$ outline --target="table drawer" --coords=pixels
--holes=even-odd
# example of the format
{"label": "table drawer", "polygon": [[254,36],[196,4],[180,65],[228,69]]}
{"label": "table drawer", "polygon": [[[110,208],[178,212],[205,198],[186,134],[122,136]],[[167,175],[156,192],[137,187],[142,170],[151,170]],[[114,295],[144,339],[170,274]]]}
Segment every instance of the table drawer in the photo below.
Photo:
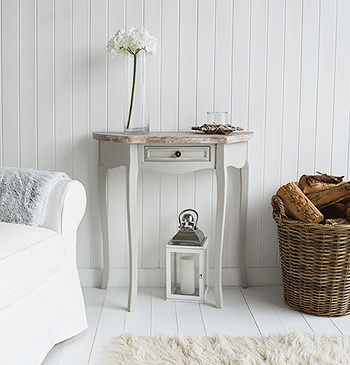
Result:
{"label": "table drawer", "polygon": [[144,162],[159,162],[163,161],[174,162],[184,161],[191,162],[207,162],[211,161],[211,150],[210,146],[179,146],[175,147],[163,146],[144,146]]}

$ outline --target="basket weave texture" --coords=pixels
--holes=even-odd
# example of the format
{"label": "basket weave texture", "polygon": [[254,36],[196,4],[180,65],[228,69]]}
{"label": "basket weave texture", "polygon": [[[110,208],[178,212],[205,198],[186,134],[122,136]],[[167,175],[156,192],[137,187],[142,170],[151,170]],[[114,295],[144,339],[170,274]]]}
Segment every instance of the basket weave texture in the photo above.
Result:
{"label": "basket weave texture", "polygon": [[288,218],[282,200],[276,195],[272,197],[273,217],[277,224],[283,283],[284,300],[292,307],[307,313],[322,316],[341,316],[350,314],[350,225],[340,225],[334,226],[302,222]]}

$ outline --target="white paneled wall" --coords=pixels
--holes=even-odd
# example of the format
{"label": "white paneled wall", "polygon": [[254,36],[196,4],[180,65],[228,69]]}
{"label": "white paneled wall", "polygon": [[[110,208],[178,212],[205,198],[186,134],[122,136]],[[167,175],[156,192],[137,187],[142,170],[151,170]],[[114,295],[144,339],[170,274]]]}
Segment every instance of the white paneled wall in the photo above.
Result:
{"label": "white paneled wall", "polygon": [[[83,282],[97,285],[102,262],[97,191],[97,143],[90,138],[93,130],[119,131],[123,126],[123,58],[110,59],[104,50],[107,41],[119,27],[144,26],[160,40],[157,54],[151,57],[151,130],[156,131],[186,131],[194,124],[205,122],[207,110],[228,110],[233,123],[256,133],[249,145],[250,172],[247,259],[252,283],[277,282],[279,266],[275,227],[271,217],[270,198],[280,184],[296,180],[300,174],[318,171],[349,175],[350,2],[346,0],[1,0],[1,93],[0,164],[7,166],[31,167],[52,170],[63,170],[84,183],[88,192],[89,206],[79,233],[78,260]],[[215,176],[211,171],[175,176],[144,171],[141,176],[139,202],[141,284],[148,285],[164,283],[165,243],[175,233],[177,213],[184,208],[193,207],[199,210],[201,227],[211,239],[215,230]],[[123,170],[110,171],[108,195],[111,224],[113,284],[126,284],[128,259]],[[230,195],[229,219],[224,256],[226,283],[237,283],[237,189]],[[237,172],[231,171],[232,177],[237,185]]]}

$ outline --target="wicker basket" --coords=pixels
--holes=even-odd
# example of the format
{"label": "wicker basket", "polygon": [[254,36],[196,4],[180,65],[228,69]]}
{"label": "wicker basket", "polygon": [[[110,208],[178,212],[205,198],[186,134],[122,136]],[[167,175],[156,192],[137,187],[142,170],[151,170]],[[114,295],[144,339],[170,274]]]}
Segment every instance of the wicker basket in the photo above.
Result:
{"label": "wicker basket", "polygon": [[283,281],[284,300],[292,307],[303,312],[323,316],[342,316],[350,313],[350,225],[331,226],[319,224],[306,223],[288,218],[285,212],[282,200],[277,196],[272,196],[273,217],[277,224]]}

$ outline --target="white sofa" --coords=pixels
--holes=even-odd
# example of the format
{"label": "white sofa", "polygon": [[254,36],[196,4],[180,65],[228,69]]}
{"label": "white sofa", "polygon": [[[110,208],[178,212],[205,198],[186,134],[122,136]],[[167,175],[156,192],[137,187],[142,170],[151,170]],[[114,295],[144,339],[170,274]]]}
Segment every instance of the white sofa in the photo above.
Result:
{"label": "white sofa", "polygon": [[0,223],[0,365],[40,365],[47,354],[54,345],[83,331],[87,326],[84,304],[80,283],[76,266],[76,237],[77,229],[85,212],[86,202],[86,195],[84,187],[80,182],[66,179],[56,183],[49,194],[46,211],[44,224],[40,227],[6,223]]}

